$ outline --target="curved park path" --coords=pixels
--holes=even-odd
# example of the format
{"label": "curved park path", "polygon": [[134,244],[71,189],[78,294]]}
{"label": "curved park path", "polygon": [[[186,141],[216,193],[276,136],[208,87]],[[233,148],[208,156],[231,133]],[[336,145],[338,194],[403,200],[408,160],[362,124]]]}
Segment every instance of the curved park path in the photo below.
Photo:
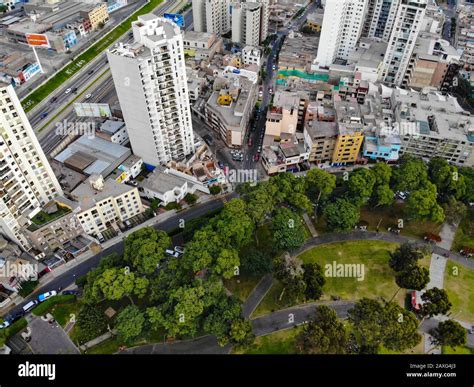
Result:
{"label": "curved park path", "polygon": [[[280,310],[251,320],[253,331],[256,336],[262,336],[303,324],[310,319],[318,305],[327,305],[333,308],[340,318],[345,318],[349,309],[355,304],[351,301],[321,301],[296,306]],[[449,258],[468,268],[474,269],[474,260],[463,257],[437,245],[432,245],[420,240],[390,233],[363,231],[355,231],[344,233],[330,233],[311,238],[299,249],[292,253],[298,255],[319,245],[348,241],[369,240],[399,243],[410,242],[422,246],[430,246],[433,253],[443,256],[448,253]],[[135,354],[226,354],[230,352],[232,347],[228,345],[223,347],[219,346],[215,337],[209,335],[192,340],[158,344],[153,344],[125,349],[122,353]],[[242,313],[245,317],[249,317],[259,304],[273,284],[273,279],[270,274],[262,278],[242,306]],[[423,331],[428,331],[432,327],[428,320],[422,326]],[[469,343],[474,346],[474,340],[470,338]]]}

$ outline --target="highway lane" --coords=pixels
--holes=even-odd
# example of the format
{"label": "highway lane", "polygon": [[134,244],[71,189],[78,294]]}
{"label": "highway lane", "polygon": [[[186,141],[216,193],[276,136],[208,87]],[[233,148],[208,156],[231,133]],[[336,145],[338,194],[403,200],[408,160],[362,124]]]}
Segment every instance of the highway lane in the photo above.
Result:
{"label": "highway lane", "polygon": [[[95,81],[104,70],[108,68],[106,61],[106,56],[105,51],[88,64],[80,71],[79,71],[66,82],[48,96],[48,99],[39,104],[27,114],[31,124],[36,131],[41,128],[42,121],[47,122],[49,117],[54,116],[62,108],[73,100],[77,96],[71,92],[66,94],[67,89],[77,88],[77,94],[82,93],[85,86],[89,85]],[[157,15],[162,15],[167,12],[175,6],[174,2],[161,3],[153,12]],[[128,32],[116,42],[125,42],[130,40]],[[53,97],[58,99],[54,102],[50,102]],[[41,118],[44,113],[47,113],[47,117]]]}

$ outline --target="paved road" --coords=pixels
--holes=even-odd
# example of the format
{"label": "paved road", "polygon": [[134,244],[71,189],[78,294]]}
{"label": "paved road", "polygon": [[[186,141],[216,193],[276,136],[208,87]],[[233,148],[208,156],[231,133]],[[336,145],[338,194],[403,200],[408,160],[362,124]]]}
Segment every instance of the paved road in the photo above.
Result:
{"label": "paved road", "polygon": [[232,347],[228,345],[221,347],[214,336],[205,336],[193,340],[181,341],[168,343],[154,344],[130,348],[126,349],[120,353],[124,354],[228,354]]}
{"label": "paved road", "polygon": [[251,320],[253,331],[256,336],[263,336],[278,331],[294,327],[302,324],[312,319],[314,315],[316,307],[322,305],[327,305],[333,308],[336,312],[338,317],[343,319],[347,317],[348,311],[354,306],[354,302],[348,301],[324,301],[322,302],[318,302],[301,305],[277,311],[270,314],[255,318]]}
{"label": "paved road", "polygon": [[261,279],[257,285],[252,291],[242,306],[242,317],[249,318],[253,312],[257,307],[271,288],[274,282],[271,274],[267,274]]}

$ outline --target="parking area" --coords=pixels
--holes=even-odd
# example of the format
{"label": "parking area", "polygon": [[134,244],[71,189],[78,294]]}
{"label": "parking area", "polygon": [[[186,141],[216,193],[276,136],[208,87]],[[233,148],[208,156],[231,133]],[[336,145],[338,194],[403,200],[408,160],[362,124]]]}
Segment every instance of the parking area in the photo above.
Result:
{"label": "parking area", "polygon": [[81,353],[61,327],[55,322],[51,323],[44,321],[39,317],[31,316],[31,320],[28,325],[31,329],[31,338],[29,345],[34,354],[77,354]]}

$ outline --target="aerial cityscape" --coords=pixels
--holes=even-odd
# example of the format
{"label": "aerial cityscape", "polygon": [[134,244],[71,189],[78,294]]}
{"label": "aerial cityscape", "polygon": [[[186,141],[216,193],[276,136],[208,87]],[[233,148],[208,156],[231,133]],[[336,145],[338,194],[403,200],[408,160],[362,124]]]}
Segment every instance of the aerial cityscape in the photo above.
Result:
{"label": "aerial cityscape", "polygon": [[[378,358],[404,359],[402,380],[438,379],[458,386],[463,372],[454,365],[474,354],[474,0],[0,0],[0,352],[18,363],[18,376],[54,380],[53,371],[23,362],[41,362],[35,355],[62,355],[69,362],[95,355],[109,355],[112,363],[124,355],[227,355],[236,361],[251,355],[319,355],[331,361],[331,355],[369,355]],[[413,358],[433,363],[432,371],[412,363]]]}

